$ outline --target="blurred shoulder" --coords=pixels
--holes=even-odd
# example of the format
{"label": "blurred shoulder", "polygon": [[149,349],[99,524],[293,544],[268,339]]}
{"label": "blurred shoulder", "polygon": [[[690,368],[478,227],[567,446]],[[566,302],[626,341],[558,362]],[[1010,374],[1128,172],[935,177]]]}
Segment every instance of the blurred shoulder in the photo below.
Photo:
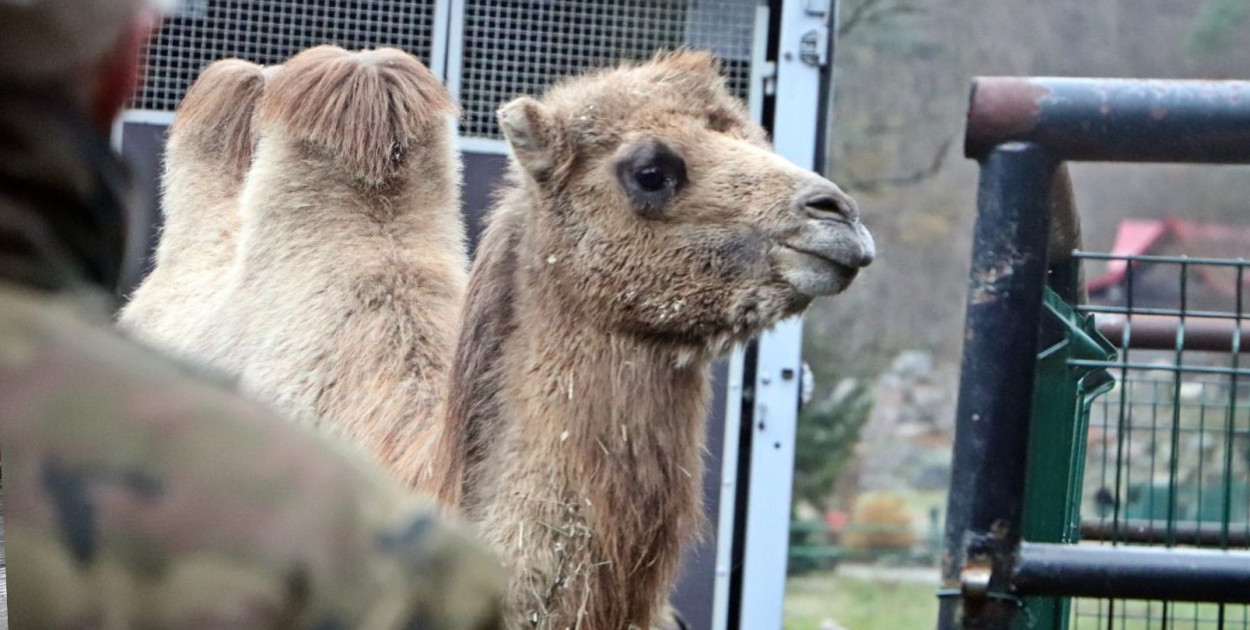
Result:
{"label": "blurred shoulder", "polygon": [[54,296],[0,286],[0,445],[4,458],[4,491],[10,602],[14,614],[33,623],[58,623],[99,614],[98,574],[116,576],[110,597],[178,603],[158,609],[135,607],[137,625],[178,627],[213,619],[232,627],[258,627],[298,611],[301,627],[419,627],[434,630],[497,627],[504,578],[501,564],[460,527],[446,521],[432,504],[414,498],[352,448],[281,418],[177,362],[123,337],[112,328],[107,312],[94,309],[76,297]]}

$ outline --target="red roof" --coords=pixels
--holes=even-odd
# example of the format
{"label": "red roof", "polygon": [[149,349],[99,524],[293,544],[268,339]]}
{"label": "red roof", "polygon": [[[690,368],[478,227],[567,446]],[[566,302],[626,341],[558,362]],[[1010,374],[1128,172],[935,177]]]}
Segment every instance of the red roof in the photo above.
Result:
{"label": "red roof", "polygon": [[[1125,219],[1120,222],[1111,254],[1123,256],[1160,254],[1193,256],[1215,258],[1237,258],[1246,256],[1250,249],[1250,228],[1244,227],[1197,223],[1177,218],[1170,218],[1162,220],[1138,219]],[[1112,260],[1107,262],[1107,271],[1101,276],[1090,280],[1087,285],[1090,292],[1097,292],[1123,282],[1128,268],[1128,262],[1124,260]],[[1215,280],[1211,267],[1201,266],[1194,271],[1208,281]],[[1168,245],[1168,251],[1159,251],[1164,244]],[[1213,285],[1225,284],[1216,281]]]}
{"label": "red roof", "polygon": [[[1171,220],[1161,221],[1157,220],[1125,219],[1118,226],[1116,237],[1111,253],[1115,255],[1140,255],[1148,253],[1161,238],[1168,234]],[[1107,271],[1100,277],[1090,280],[1087,286],[1090,291],[1098,291],[1123,282],[1129,263],[1125,260],[1110,260],[1107,265]]]}

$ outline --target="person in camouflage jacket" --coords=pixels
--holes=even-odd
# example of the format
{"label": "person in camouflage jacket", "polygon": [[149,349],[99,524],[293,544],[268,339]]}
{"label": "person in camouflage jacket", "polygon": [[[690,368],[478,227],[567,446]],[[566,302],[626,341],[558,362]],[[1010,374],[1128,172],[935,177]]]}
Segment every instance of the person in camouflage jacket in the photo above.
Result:
{"label": "person in camouflage jacket", "polygon": [[499,628],[503,578],[500,563],[351,451],[293,425],[232,393],[228,387],[120,336],[110,325],[126,240],[127,172],[106,144],[108,126],[133,84],[135,62],[146,31],[143,0],[0,0],[0,448],[9,615],[14,628],[400,628],[435,630]]}

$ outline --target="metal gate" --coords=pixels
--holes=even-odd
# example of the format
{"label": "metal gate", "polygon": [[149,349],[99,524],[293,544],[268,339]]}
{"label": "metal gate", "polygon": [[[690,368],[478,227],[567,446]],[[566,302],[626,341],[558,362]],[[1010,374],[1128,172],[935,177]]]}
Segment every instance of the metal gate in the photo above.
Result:
{"label": "metal gate", "polygon": [[[1228,82],[983,78],[974,82],[965,153],[980,162],[981,172],[942,579],[939,628],[1221,629],[1250,627],[1250,437],[1250,371],[1242,361],[1249,263],[1237,252],[1224,252],[1229,258],[1099,254],[1080,251],[1080,229],[1064,161],[1250,163],[1250,83]],[[1087,301],[1082,269],[1094,265],[1106,267],[1117,277],[1116,290]]]}

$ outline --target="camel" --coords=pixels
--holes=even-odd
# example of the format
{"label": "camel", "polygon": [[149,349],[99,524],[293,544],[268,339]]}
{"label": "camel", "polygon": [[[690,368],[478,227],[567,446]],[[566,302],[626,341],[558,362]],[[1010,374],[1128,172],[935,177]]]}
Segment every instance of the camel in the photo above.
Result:
{"label": "camel", "polygon": [[449,385],[444,448],[452,454],[442,493],[515,568],[508,603],[513,628],[625,630],[664,623],[661,614],[684,544],[697,537],[702,527],[701,480],[711,361],[733,344],[803,310],[815,297],[842,292],[875,254],[853,200],[832,183],[773,154],[763,131],[729,93],[711,55],[684,51],[563,82],[540,99],[521,97],[502,107],[497,116],[511,149],[510,172],[490,216],[470,277]]}
{"label": "camel", "polygon": [[322,426],[371,452],[401,479],[417,487],[432,483],[435,455],[399,460],[407,444],[437,445],[438,417],[468,270],[465,230],[460,212],[460,164],[449,119],[457,112],[444,86],[423,64],[404,52],[389,48],[354,53],[324,45],[293,56],[264,92],[257,115],[258,146],[239,202],[242,222],[237,251],[213,310],[216,322],[207,354],[214,366],[238,377],[242,389],[300,421]]}
{"label": "camel", "polygon": [[[241,62],[222,62],[209,68],[189,93],[171,133],[165,194],[170,220],[162,236],[156,267],[122,315],[122,324],[235,381],[243,391],[297,421],[322,427],[371,453],[403,481],[417,487],[433,484],[437,453],[398,461],[403,446],[438,444],[438,407],[442,400],[468,268],[465,233],[459,205],[460,165],[449,122],[456,110],[444,86],[416,59],[396,48],[351,52],[325,45],[297,54],[246,100],[222,89],[212,111],[201,111],[195,99],[221,84],[224,73],[244,68]],[[206,159],[185,149],[193,139],[213,139],[236,120],[240,131],[215,140],[233,150]],[[242,131],[247,125],[257,138],[254,154]],[[166,323],[149,315],[167,310]],[[206,290],[187,291],[194,283]]]}
{"label": "camel", "polygon": [[223,272],[233,258],[238,225],[238,199],[246,173],[251,165],[254,143],[252,119],[267,79],[277,71],[238,59],[224,59],[207,66],[180,105],[166,145],[165,169],[162,176],[163,224],[153,269],[144,279],[119,314],[119,325],[148,343],[189,359],[200,356],[188,332],[199,328],[204,304],[218,293]]}

